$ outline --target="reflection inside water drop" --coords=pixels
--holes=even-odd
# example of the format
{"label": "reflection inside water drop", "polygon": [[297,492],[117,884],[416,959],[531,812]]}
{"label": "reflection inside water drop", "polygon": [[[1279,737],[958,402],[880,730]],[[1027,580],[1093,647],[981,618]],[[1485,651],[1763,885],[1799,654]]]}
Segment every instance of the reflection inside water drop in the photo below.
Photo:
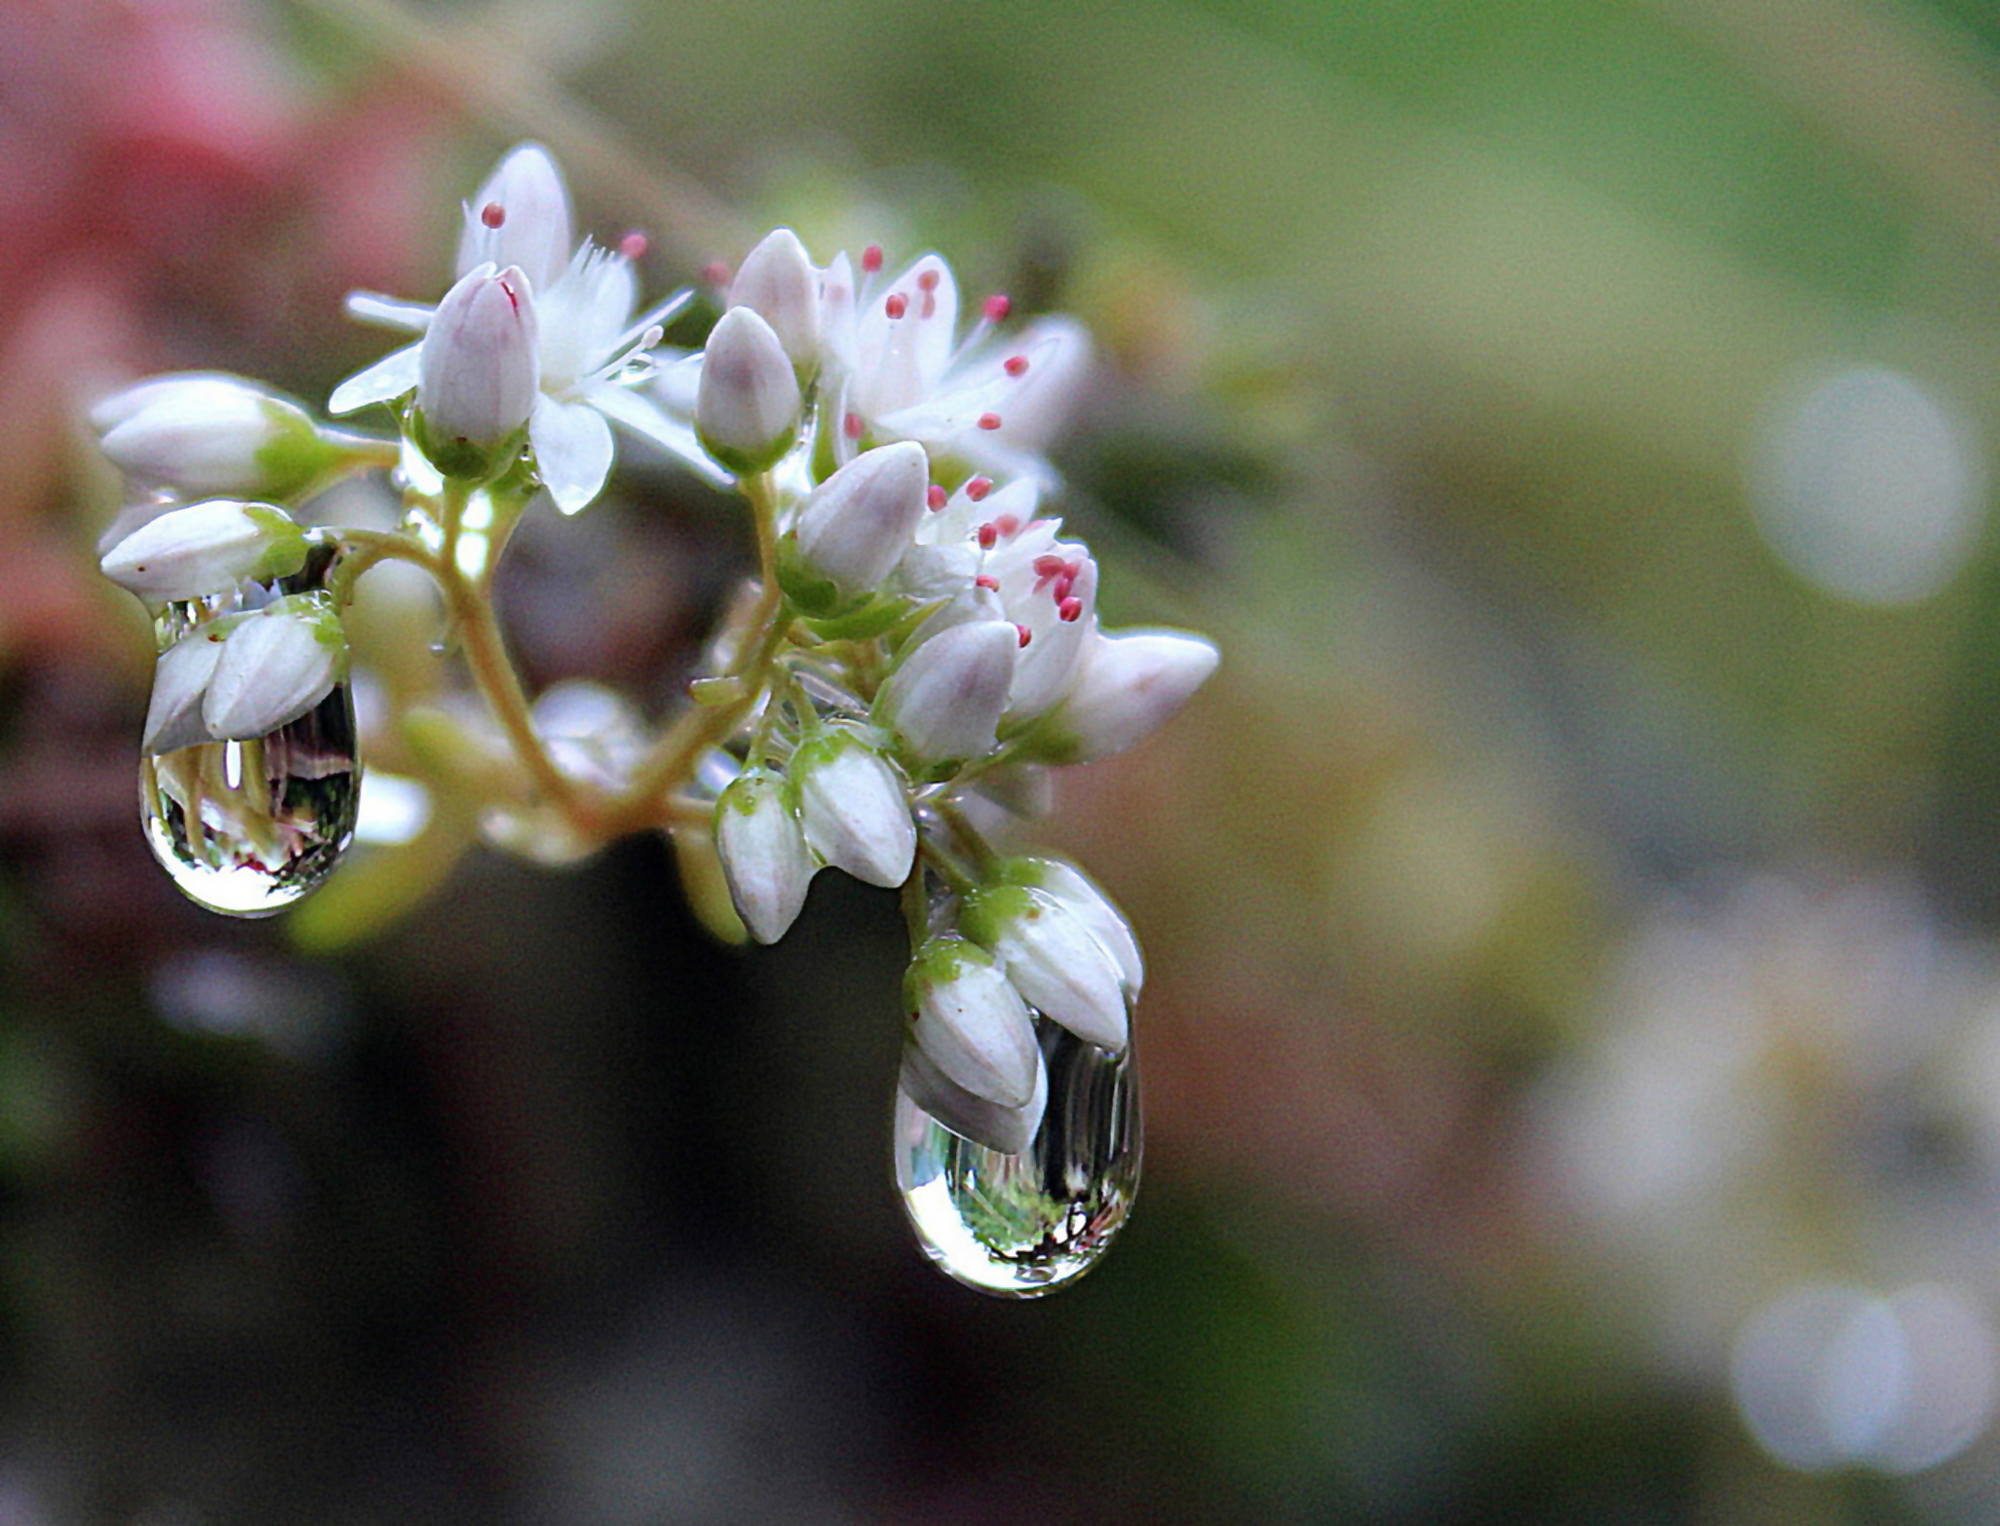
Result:
{"label": "reflection inside water drop", "polygon": [[1048,1095],[1041,1125],[1028,1150],[1009,1155],[975,1143],[942,1126],[898,1088],[894,1121],[894,1167],[897,1189],[922,1249],[948,1276],[998,1297],[1036,1297],[1066,1285],[1094,1266],[1128,1215],[1140,1175],[1141,1133],[1133,1052],[1113,1056],[1041,1017],[1036,1027],[1047,1067]]}
{"label": "reflection inside water drop", "polygon": [[184,894],[211,910],[246,917],[270,915],[298,901],[327,877],[352,838],[360,792],[354,717],[347,684],[337,685],[313,711],[266,737],[244,741],[211,742],[141,759],[140,781],[142,817],[149,846]]}

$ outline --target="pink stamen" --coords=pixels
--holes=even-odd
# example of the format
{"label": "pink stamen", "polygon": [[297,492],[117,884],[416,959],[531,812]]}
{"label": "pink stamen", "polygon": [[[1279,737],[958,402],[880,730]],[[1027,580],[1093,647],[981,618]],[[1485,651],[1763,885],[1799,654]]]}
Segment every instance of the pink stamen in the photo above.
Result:
{"label": "pink stamen", "polygon": [[851,440],[859,440],[863,432],[863,420],[858,413],[851,411],[844,415],[842,426],[844,435]]}
{"label": "pink stamen", "polygon": [[923,298],[923,302],[920,312],[920,318],[929,319],[935,316],[937,308],[936,296],[927,290]]}
{"label": "pink stamen", "polygon": [[1006,514],[998,517],[995,523],[1002,536],[1010,538],[1016,534],[1020,528],[1020,521],[1018,515]]}
{"label": "pink stamen", "polygon": [[996,413],[989,412],[981,415],[977,421],[977,427],[986,431],[994,431],[999,429],[1002,424],[1001,417]]}
{"label": "pink stamen", "polygon": [[1032,638],[1032,633],[1026,625],[1017,623],[1016,628],[1019,634],[1019,646],[1023,648],[1029,645]]}
{"label": "pink stamen", "polygon": [[987,320],[996,323],[1004,321],[1011,311],[1011,299],[1003,294],[994,294],[987,297],[982,304],[982,313]]}
{"label": "pink stamen", "polygon": [[998,593],[1000,586],[997,578],[987,574],[982,574],[975,578],[975,586]]}
{"label": "pink stamen", "polygon": [[1030,362],[1027,356],[1020,355],[1008,358],[1004,363],[1003,368],[1007,375],[1014,377],[1019,377],[1028,371]]}
{"label": "pink stamen", "polygon": [[480,212],[480,220],[487,229],[498,229],[504,224],[506,217],[505,207],[497,201],[486,204]]}
{"label": "pink stamen", "polygon": [[982,550],[992,550],[999,539],[998,527],[992,523],[986,523],[979,527],[977,533],[978,543]]}
{"label": "pink stamen", "polygon": [[626,233],[619,243],[619,251],[626,259],[635,263],[644,257],[650,246],[650,241],[644,233],[634,230]]}
{"label": "pink stamen", "polygon": [[1039,578],[1051,578],[1059,575],[1065,570],[1066,564],[1062,557],[1052,554],[1045,554],[1036,558],[1032,564],[1033,570]]}
{"label": "pink stamen", "polygon": [[861,259],[862,270],[868,273],[878,272],[883,266],[883,253],[879,245],[871,245],[864,249]]}
{"label": "pink stamen", "polygon": [[928,487],[926,497],[928,509],[934,512],[941,510],[946,506],[948,496],[945,489],[939,485],[933,484]]}
{"label": "pink stamen", "polygon": [[965,484],[964,490],[968,498],[974,502],[982,501],[989,493],[993,485],[992,479],[982,476],[975,476]]}
{"label": "pink stamen", "polygon": [[1080,618],[1083,611],[1082,600],[1072,596],[1063,599],[1058,606],[1059,619],[1067,623],[1073,623]]}
{"label": "pink stamen", "polygon": [[1059,604],[1070,598],[1073,591],[1074,579],[1066,573],[1056,580],[1052,592],[1053,599]]}
{"label": "pink stamen", "polygon": [[503,280],[498,283],[500,288],[507,297],[514,311],[518,313],[520,306],[520,297],[510,284]]}
{"label": "pink stamen", "polygon": [[924,292],[934,292],[939,283],[939,272],[934,269],[927,269],[919,274],[917,284]]}
{"label": "pink stamen", "polygon": [[904,317],[907,309],[907,297],[901,293],[893,293],[885,300],[885,309],[888,317],[892,320],[899,320]]}
{"label": "pink stamen", "polygon": [[719,261],[712,261],[704,265],[701,274],[704,282],[713,287],[727,287],[732,281],[732,272],[728,265]]}

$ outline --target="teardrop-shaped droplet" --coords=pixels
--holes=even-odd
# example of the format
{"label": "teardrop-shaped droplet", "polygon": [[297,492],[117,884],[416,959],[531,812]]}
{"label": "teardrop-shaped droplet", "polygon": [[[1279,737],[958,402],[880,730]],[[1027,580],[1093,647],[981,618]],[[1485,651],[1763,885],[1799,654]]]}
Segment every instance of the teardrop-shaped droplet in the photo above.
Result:
{"label": "teardrop-shaped droplet", "polygon": [[314,710],[267,736],[251,740],[205,743],[141,759],[141,815],[151,851],[186,895],[211,910],[244,917],[269,916],[298,901],[327,877],[352,839],[359,797],[360,771],[356,754],[354,713],[347,684],[338,684]]}
{"label": "teardrop-shaped droplet", "polygon": [[1047,1100],[1039,1129],[1027,1149],[1012,1155],[975,1143],[946,1128],[898,1089],[894,1122],[894,1166],[897,1188],[921,1248],[946,1274],[976,1289],[1004,1297],[1038,1297],[1071,1283],[1097,1263],[1129,1213],[1139,1180],[1142,1142],[1135,1062],[1130,1048],[1114,1056],[1038,1016],[1037,1029],[1047,1069]]}

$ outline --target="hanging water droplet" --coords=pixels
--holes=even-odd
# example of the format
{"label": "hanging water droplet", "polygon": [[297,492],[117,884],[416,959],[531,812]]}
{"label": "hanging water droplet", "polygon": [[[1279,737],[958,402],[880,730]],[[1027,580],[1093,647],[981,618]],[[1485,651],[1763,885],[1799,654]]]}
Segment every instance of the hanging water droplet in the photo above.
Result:
{"label": "hanging water droplet", "polygon": [[327,878],[352,838],[359,798],[360,771],[356,754],[354,713],[347,684],[338,684],[315,709],[268,736],[251,740],[203,743],[140,760],[141,819],[153,854],[187,896],[211,910],[244,917],[269,916],[296,902]]}
{"label": "hanging water droplet", "polygon": [[894,1168],[897,1188],[922,1250],[948,1275],[976,1289],[1004,1297],[1037,1297],[1065,1286],[1096,1265],[1130,1211],[1138,1183],[1142,1140],[1133,1051],[1114,1056],[1038,1016],[1037,1030],[1047,1069],[1047,1099],[1038,1133],[1020,1154],[1007,1154],[973,1142],[947,1129],[898,1088],[894,1121]]}

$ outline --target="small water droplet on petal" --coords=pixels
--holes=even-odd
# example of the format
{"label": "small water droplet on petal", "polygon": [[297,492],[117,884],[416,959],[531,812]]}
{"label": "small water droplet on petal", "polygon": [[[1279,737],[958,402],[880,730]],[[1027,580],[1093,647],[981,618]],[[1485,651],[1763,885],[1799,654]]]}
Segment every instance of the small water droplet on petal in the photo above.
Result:
{"label": "small water droplet on petal", "polygon": [[1036,1026],[1046,1066],[1046,1102],[1039,1127],[1026,1150],[1007,1154],[956,1134],[920,1108],[899,1085],[894,1114],[894,1169],[898,1190],[921,1249],[943,1272],[970,1287],[1002,1297],[1032,1298],[1068,1285],[1098,1262],[1130,1211],[1140,1175],[1142,1134],[1132,1050],[1114,1056],[1038,1016]]}

